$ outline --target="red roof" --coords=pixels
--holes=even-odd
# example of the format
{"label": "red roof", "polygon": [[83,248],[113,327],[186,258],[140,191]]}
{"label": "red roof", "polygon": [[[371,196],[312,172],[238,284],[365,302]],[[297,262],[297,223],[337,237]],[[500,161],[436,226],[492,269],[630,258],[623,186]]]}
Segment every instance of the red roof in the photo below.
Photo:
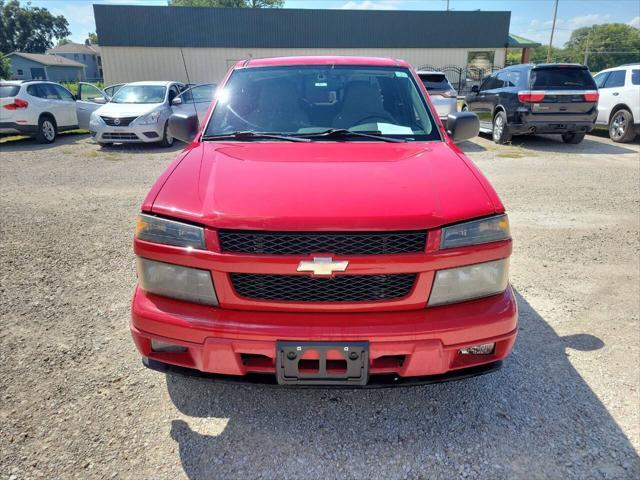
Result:
{"label": "red roof", "polygon": [[403,60],[380,57],[342,56],[292,56],[288,57],[275,57],[269,58],[251,59],[245,62],[239,62],[235,68],[244,67],[286,66],[289,65],[355,65],[378,66],[405,67],[410,69],[410,64]]}

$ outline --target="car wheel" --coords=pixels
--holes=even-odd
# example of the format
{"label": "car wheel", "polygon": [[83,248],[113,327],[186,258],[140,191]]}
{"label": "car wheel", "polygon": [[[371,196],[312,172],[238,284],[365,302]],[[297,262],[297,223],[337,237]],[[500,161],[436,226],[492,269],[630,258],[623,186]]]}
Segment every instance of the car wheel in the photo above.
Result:
{"label": "car wheel", "polygon": [[461,111],[464,112],[468,111],[468,109],[467,105],[463,105],[461,108]]}
{"label": "car wheel", "polygon": [[493,128],[492,133],[493,141],[498,144],[504,144],[508,142],[511,138],[511,134],[509,133],[506,114],[502,110],[495,115],[493,122]]}
{"label": "car wheel", "polygon": [[568,133],[562,134],[562,139],[564,143],[571,144],[578,144],[582,142],[585,137],[586,133],[570,132],[572,133]]}
{"label": "car wheel", "polygon": [[39,118],[38,127],[38,132],[36,136],[37,143],[49,144],[54,142],[56,138],[57,134],[57,129],[55,121],[52,116],[43,116]]}
{"label": "car wheel", "polygon": [[164,131],[162,140],[159,142],[160,146],[165,147],[169,147],[173,145],[174,141],[174,139],[168,131],[168,122],[166,122],[164,127]]}
{"label": "car wheel", "polygon": [[612,140],[617,143],[625,143],[633,141],[636,134],[633,123],[633,116],[628,110],[622,109],[614,113],[609,123],[609,135]]}

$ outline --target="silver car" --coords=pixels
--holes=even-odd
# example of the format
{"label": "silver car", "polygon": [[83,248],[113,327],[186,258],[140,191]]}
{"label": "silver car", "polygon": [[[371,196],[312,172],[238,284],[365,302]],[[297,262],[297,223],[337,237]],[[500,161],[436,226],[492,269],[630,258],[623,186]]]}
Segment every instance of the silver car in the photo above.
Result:
{"label": "silver car", "polygon": [[[173,145],[174,139],[167,130],[167,121],[172,112],[171,102],[185,89],[185,84],[178,82],[154,81],[128,83],[121,86],[107,103],[94,109],[90,114],[89,129],[93,138],[101,145],[107,145],[113,143],[132,143],[136,142],[151,143],[156,142],[165,147]],[[82,91],[87,88],[84,84],[79,91],[82,99]],[[100,93],[106,99],[110,98],[104,93]]]}
{"label": "silver car", "polygon": [[432,102],[437,111],[438,116],[444,121],[450,113],[455,113],[457,110],[457,92],[449,82],[444,73],[433,71],[418,71],[417,73],[428,92]]}

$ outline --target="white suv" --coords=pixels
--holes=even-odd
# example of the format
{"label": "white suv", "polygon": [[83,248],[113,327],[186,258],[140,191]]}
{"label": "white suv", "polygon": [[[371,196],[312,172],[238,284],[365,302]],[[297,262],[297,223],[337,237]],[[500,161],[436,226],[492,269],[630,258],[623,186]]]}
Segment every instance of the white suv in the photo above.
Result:
{"label": "white suv", "polygon": [[640,130],[640,64],[629,64],[604,70],[595,75],[594,79],[599,89],[599,96],[597,124],[608,125],[610,138],[615,142],[631,142]]}
{"label": "white suv", "polygon": [[94,99],[90,102],[76,100],[75,96],[68,90],[59,84],[47,81],[0,81],[0,134],[11,134],[34,135],[39,143],[53,143],[59,132],[80,128],[88,129],[89,119],[89,113],[105,103],[108,99],[104,98]]}

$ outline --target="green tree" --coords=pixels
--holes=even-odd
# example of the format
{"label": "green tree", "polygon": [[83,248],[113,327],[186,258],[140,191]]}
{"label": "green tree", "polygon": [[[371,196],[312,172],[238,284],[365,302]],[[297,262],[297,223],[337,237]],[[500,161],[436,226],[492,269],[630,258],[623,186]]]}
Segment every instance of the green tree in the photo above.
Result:
{"label": "green tree", "polygon": [[[576,61],[567,50],[560,48],[552,47],[551,52],[551,63],[561,62],[566,63],[571,63]],[[530,57],[530,63],[546,63],[547,59],[547,54],[548,46],[539,46],[532,49]]]}
{"label": "green tree", "polygon": [[45,8],[33,7],[28,3],[23,8],[18,0],[12,0],[8,1],[0,0],[0,52],[8,53],[14,51],[18,51],[34,53],[43,53],[54,44],[52,39],[63,39],[71,34],[68,28],[68,23],[64,16],[54,16]]}
{"label": "green tree", "polygon": [[94,45],[99,43],[98,40],[97,34],[95,32],[91,32],[87,34],[89,35],[85,41],[85,44],[89,44]]}
{"label": "green tree", "polygon": [[206,7],[226,7],[249,8],[279,8],[284,6],[284,0],[168,0],[168,6],[183,6]]}
{"label": "green tree", "polygon": [[587,58],[587,64],[592,71],[597,71],[622,64],[640,61],[640,30],[629,25],[618,23],[610,23],[580,28],[573,31],[570,38],[565,45],[565,49],[573,61],[581,63]]}
{"label": "green tree", "polygon": [[58,46],[66,45],[67,44],[72,43],[70,39],[68,38],[63,38],[58,40],[57,45]]}
{"label": "green tree", "polygon": [[0,79],[10,79],[12,75],[11,68],[11,64],[9,58],[7,58],[4,54],[0,53]]}

